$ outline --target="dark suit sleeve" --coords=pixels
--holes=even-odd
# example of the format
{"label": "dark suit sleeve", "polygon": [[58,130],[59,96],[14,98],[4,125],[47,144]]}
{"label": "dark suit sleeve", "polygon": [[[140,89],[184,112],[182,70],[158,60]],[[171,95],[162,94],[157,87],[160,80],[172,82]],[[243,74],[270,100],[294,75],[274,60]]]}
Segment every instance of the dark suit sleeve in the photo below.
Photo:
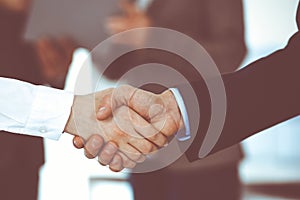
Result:
{"label": "dark suit sleeve", "polygon": [[[227,95],[227,114],[223,130],[221,136],[211,153],[217,152],[241,141],[246,138],[274,125],[294,117],[300,114],[300,59],[299,55],[300,49],[300,34],[298,31],[290,40],[288,44],[285,48],[270,55],[251,64],[242,70],[235,73],[222,75],[224,82]],[[190,161],[197,160],[200,147],[201,147],[209,121],[210,109],[206,109],[210,106],[209,95],[204,82],[201,80],[197,82],[197,92],[201,93],[199,100],[201,105],[205,109],[201,109],[201,117],[200,126],[197,134],[192,144],[186,153]],[[300,19],[299,8],[297,20],[299,25]]]}

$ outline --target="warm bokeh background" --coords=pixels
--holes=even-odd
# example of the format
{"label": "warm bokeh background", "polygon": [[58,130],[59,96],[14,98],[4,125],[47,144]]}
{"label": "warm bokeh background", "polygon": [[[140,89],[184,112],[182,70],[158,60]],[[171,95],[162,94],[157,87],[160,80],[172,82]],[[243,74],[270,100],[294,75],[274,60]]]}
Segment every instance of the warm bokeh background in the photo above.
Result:
{"label": "warm bokeh background", "polygon": [[[59,142],[45,141],[46,157],[46,163],[40,172],[41,178],[39,197],[40,200],[67,199],[77,200],[88,199],[132,200],[133,197],[130,185],[126,181],[127,173],[121,173],[117,174],[109,172],[106,168],[99,166],[96,160],[85,160],[82,150],[75,152],[71,141],[71,137],[64,134]],[[244,199],[289,199],[286,197],[280,198],[281,194],[285,187],[278,190],[275,184],[285,185],[284,186],[300,182],[300,150],[299,146],[300,136],[300,118],[296,118],[266,131],[267,133],[258,135],[246,141],[243,145],[246,156],[240,167],[240,172],[241,178],[246,186],[246,190]],[[246,39],[248,50],[248,54],[244,62],[245,64],[257,59],[285,46],[289,38],[297,29],[295,20],[297,0],[244,0],[246,35]],[[72,90],[78,70],[88,53],[85,49],[78,49],[75,53],[74,58],[67,82],[66,90]],[[292,195],[296,190],[287,188],[287,194]],[[145,4],[148,0],[142,0],[141,5]],[[266,188],[262,190],[257,189],[257,184],[259,188]],[[279,195],[279,197],[270,197],[273,195]],[[87,75],[91,72],[86,71]]]}

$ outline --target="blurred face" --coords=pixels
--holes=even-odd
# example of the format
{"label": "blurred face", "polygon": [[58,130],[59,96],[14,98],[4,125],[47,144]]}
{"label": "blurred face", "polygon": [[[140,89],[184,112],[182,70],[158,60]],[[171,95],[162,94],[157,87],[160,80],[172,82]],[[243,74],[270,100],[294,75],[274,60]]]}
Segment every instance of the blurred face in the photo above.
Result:
{"label": "blurred face", "polygon": [[28,10],[31,0],[0,0],[0,5],[5,8],[11,11],[16,12],[26,12]]}

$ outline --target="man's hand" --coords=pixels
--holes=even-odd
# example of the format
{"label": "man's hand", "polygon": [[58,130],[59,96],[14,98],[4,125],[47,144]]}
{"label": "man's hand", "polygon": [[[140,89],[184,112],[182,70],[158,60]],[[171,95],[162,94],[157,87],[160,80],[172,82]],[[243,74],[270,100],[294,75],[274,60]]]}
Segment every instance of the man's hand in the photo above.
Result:
{"label": "man's hand", "polygon": [[[124,154],[120,151],[118,149],[117,145],[113,142],[109,142],[105,144],[104,139],[100,136],[95,134],[88,139],[86,143],[82,137],[76,136],[73,139],[73,144],[76,148],[80,149],[84,148],[85,150],[85,154],[87,158],[92,159],[98,156],[99,155],[98,159],[100,164],[104,166],[109,165],[110,169],[115,172],[118,172],[123,170],[124,168],[131,169],[135,167],[137,163],[131,160]],[[100,152],[101,148],[103,150]]]}
{"label": "man's hand", "polygon": [[[118,115],[115,116],[115,110],[121,107],[125,106],[131,109],[141,116],[145,120],[149,123],[156,129],[155,133],[160,132],[167,138],[174,135],[179,129],[183,127],[183,123],[179,109],[175,98],[170,90],[168,90],[158,95],[150,92],[127,85],[124,85],[117,88],[111,93],[107,94],[100,104],[100,108],[97,113],[97,119],[101,121],[105,120],[113,115],[113,117],[118,117]],[[144,130],[142,126],[137,126],[139,133],[152,142],[161,147],[166,144],[156,139],[155,134],[151,135],[151,133]]]}
{"label": "man's hand", "polygon": [[[131,160],[135,162],[142,162],[144,159],[144,155],[154,151],[159,147],[163,146],[166,143],[167,139],[164,134],[159,131],[143,118],[127,106],[119,104],[120,106],[113,110],[113,106],[106,107],[115,114],[113,118],[110,112],[110,116],[106,116],[106,120],[98,121],[96,118],[96,114],[97,110],[104,111],[102,107],[110,102],[112,103],[120,100],[118,100],[111,102],[110,98],[115,96],[115,90],[118,94],[120,89],[109,89],[94,94],[82,96],[75,96],[74,103],[73,103],[71,115],[65,128],[65,132],[82,137],[86,140],[90,138],[94,134],[98,134],[103,137],[105,141],[113,141],[118,147],[120,152],[125,155]],[[103,164],[107,164],[111,162],[111,160],[102,159],[102,157],[99,157],[99,161]],[[141,130],[146,134],[142,135]],[[152,143],[149,141],[156,141]]]}
{"label": "man's hand", "polygon": [[[113,93],[109,93],[102,99],[97,117],[100,120],[106,120],[113,115],[115,118],[115,110],[122,106],[126,106],[133,110],[141,116],[153,126],[156,130],[156,132],[162,133],[165,138],[172,136],[183,126],[183,124],[179,110],[175,99],[171,91],[166,91],[162,94],[158,95],[142,90],[134,88],[130,86],[122,86],[115,89]],[[127,157],[123,154],[119,155],[119,152],[116,146],[111,142],[107,143],[103,148],[94,148],[92,145],[84,144],[84,140],[79,137],[75,137],[73,141],[74,145],[78,148],[85,148],[86,152],[93,152],[94,157],[98,154],[100,160],[112,161],[103,163],[102,164],[110,165],[110,168],[114,171],[119,171],[125,168],[132,168],[135,166],[135,162],[127,159]],[[159,140],[156,134],[152,135],[142,129],[142,128],[138,129],[140,134],[156,145],[158,147],[162,147],[166,144],[167,140]]]}

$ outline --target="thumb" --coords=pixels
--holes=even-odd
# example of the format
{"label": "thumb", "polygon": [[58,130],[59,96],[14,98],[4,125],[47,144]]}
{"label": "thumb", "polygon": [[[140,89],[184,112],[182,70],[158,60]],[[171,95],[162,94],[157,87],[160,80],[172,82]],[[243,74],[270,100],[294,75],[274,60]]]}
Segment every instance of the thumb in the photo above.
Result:
{"label": "thumb", "polygon": [[109,95],[105,97],[104,97],[101,102],[99,106],[97,111],[96,116],[98,120],[104,120],[110,117],[111,115],[112,117],[112,109],[110,99],[110,95]]}

